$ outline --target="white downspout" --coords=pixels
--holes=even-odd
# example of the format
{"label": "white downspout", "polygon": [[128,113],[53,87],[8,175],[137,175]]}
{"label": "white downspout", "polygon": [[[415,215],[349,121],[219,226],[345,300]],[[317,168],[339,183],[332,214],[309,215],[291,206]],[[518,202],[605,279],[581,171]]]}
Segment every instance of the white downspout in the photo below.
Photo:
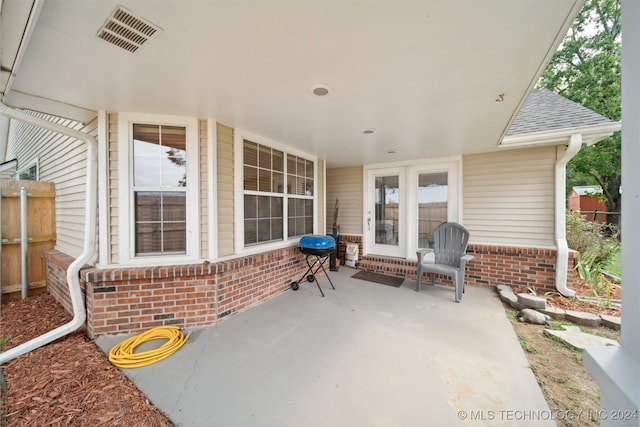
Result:
{"label": "white downspout", "polygon": [[[571,297],[575,295],[575,291],[567,288],[568,254],[569,250],[566,238],[566,165],[580,150],[582,146],[582,134],[575,134],[570,136],[570,141],[566,150],[564,150],[555,165],[555,221],[556,227],[555,231],[557,254],[555,284],[557,290],[563,295],[567,297]],[[563,148],[560,146],[558,152]]]}
{"label": "white downspout", "polygon": [[82,254],[68,267],[66,276],[69,288],[73,312],[73,319],[67,323],[42,335],[20,345],[0,353],[0,365],[62,337],[76,330],[84,325],[86,316],[79,276],[80,269],[94,256],[96,246],[97,190],[97,143],[95,139],[86,133],[65,127],[11,108],[0,102],[0,114],[9,118],[25,122],[55,132],[84,141],[87,146],[87,158],[85,212],[84,243]]}

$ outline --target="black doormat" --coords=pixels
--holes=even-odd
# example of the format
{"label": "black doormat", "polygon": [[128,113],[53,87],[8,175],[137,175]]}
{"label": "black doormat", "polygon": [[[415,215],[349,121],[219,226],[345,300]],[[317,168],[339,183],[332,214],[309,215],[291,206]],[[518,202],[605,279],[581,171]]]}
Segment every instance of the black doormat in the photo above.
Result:
{"label": "black doormat", "polygon": [[390,276],[372,272],[363,271],[359,271],[350,277],[354,278],[377,283],[386,285],[394,287],[400,287],[405,279],[398,277]]}

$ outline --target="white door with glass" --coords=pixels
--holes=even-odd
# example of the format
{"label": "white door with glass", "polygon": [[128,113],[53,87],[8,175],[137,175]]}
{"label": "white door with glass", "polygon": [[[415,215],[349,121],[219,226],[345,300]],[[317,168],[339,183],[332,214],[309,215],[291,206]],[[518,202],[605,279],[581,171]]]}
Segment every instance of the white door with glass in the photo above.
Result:
{"label": "white door with glass", "polygon": [[367,204],[365,214],[365,229],[367,245],[367,253],[395,257],[404,257],[406,253],[406,222],[404,209],[406,204],[405,183],[405,168],[394,168],[392,169],[381,169],[369,171],[367,175]]}
{"label": "white door with glass", "polygon": [[433,248],[433,232],[439,224],[449,221],[460,222],[459,209],[460,162],[456,159],[435,161],[384,169],[368,169],[367,174],[365,221],[366,254],[415,259],[416,249]]}

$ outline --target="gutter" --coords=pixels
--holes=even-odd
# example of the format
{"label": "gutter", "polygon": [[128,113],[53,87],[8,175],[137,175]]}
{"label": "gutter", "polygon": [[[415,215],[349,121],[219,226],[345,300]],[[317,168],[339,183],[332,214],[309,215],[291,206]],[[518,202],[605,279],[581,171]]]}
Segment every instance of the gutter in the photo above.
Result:
{"label": "gutter", "polygon": [[555,233],[557,254],[555,284],[556,288],[563,296],[570,297],[575,296],[575,291],[567,288],[568,254],[569,250],[566,238],[566,191],[565,187],[566,177],[566,165],[580,150],[582,146],[582,134],[572,134],[567,149],[561,152],[562,147],[558,147],[558,151],[561,155],[556,162],[555,167],[555,222],[556,226]]}
{"label": "gutter", "polygon": [[87,174],[85,205],[85,219],[83,252],[68,268],[66,276],[69,288],[73,312],[73,317],[71,321],[42,335],[20,345],[0,353],[0,365],[24,354],[36,349],[77,330],[85,324],[86,316],[79,276],[80,271],[85,264],[90,261],[96,251],[97,185],[97,141],[89,134],[62,126],[9,107],[0,102],[0,114],[9,118],[25,122],[57,133],[84,141],[87,147]]}

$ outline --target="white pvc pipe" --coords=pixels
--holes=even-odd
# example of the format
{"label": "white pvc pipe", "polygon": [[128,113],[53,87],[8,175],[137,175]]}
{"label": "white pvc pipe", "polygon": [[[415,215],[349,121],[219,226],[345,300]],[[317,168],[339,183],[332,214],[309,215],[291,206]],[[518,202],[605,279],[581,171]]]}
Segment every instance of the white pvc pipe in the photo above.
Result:
{"label": "white pvc pipe", "polygon": [[569,145],[560,158],[556,161],[555,170],[555,231],[557,254],[555,284],[557,290],[563,295],[567,297],[571,297],[575,295],[575,291],[567,288],[568,254],[569,250],[566,237],[566,165],[580,150],[582,146],[582,134],[575,134],[570,137]]}
{"label": "white pvc pipe", "polygon": [[79,272],[84,265],[91,260],[95,252],[96,244],[97,198],[97,142],[91,135],[65,127],[11,108],[0,102],[0,114],[16,120],[21,121],[83,141],[87,144],[86,188],[84,232],[84,242],[82,254],[68,267],[66,276],[69,288],[73,312],[73,320],[57,328],[18,346],[0,353],[0,365],[62,337],[76,330],[84,325],[86,316],[79,276]]}
{"label": "white pvc pipe", "polygon": [[21,295],[22,299],[26,299],[28,295],[28,241],[27,218],[27,192],[25,187],[20,187],[20,211],[21,231],[20,236],[21,258]]}

